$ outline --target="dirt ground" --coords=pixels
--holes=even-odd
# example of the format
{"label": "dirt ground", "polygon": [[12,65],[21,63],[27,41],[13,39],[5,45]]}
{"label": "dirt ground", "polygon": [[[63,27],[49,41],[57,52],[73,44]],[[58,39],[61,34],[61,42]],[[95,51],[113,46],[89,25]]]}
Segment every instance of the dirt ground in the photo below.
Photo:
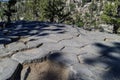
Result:
{"label": "dirt ground", "polygon": [[25,68],[29,67],[29,73],[25,76],[27,76],[26,79],[27,80],[68,80],[69,71],[65,65],[57,63],[53,61],[48,60],[46,61],[45,61],[41,63],[35,63],[24,65],[24,69]]}

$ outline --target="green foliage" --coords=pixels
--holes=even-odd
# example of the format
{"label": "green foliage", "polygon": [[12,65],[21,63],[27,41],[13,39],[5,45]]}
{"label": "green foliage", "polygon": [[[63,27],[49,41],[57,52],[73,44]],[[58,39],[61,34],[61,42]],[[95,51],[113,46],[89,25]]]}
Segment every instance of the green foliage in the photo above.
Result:
{"label": "green foliage", "polygon": [[74,6],[76,5],[72,3],[68,6],[70,7],[70,11],[74,11],[76,6]]}
{"label": "green foliage", "polygon": [[119,18],[115,17],[117,16],[117,4],[115,2],[114,4],[111,2],[105,4],[103,14],[101,15],[101,19],[107,23],[108,24],[114,24],[119,23]]}
{"label": "green foliage", "polygon": [[77,25],[79,27],[83,27],[84,25],[84,23],[80,15],[81,14],[77,14],[76,16],[75,25]]}
{"label": "green foliage", "polygon": [[117,10],[117,9],[119,5],[119,4],[118,0],[114,0],[116,1],[111,1],[106,3],[104,7],[103,14],[101,15],[101,19],[108,24],[110,24],[114,25],[113,29],[113,33],[117,33],[117,31],[120,26],[119,27],[120,23],[120,17],[118,17]]}
{"label": "green foliage", "polygon": [[15,0],[9,0],[7,4],[7,9],[4,10],[4,15],[7,16],[7,22],[10,23],[11,22],[11,18],[12,14],[16,12],[15,7],[14,7],[17,1]]}
{"label": "green foliage", "polygon": [[92,11],[96,11],[97,9],[97,4],[93,3],[95,2],[93,0],[89,7],[90,10]]}
{"label": "green foliage", "polygon": [[38,2],[40,2],[39,6],[40,12],[39,11],[40,15],[40,20],[44,21],[44,20],[48,19],[46,17],[46,12],[45,14],[46,11],[45,10],[48,4],[48,0],[41,0]]}
{"label": "green foliage", "polygon": [[86,17],[90,17],[90,14],[86,12],[85,15]]}
{"label": "green foliage", "polygon": [[3,14],[4,11],[2,7],[2,3],[0,1],[0,20],[2,18]]}
{"label": "green foliage", "polygon": [[48,3],[45,9],[45,13],[46,19],[47,17],[50,21],[51,22],[60,22],[60,23],[64,22],[66,18],[70,15],[70,12],[67,12],[67,10],[65,10],[65,2],[62,0],[48,0]]}
{"label": "green foliage", "polygon": [[108,24],[112,23],[111,22],[111,20],[110,16],[103,14],[101,15],[101,19],[107,23]]}
{"label": "green foliage", "polygon": [[80,21],[75,23],[75,25],[77,25],[79,27],[83,27],[84,25],[83,21],[81,19]]}
{"label": "green foliage", "polygon": [[91,2],[93,0],[82,0],[82,8],[87,2]]}

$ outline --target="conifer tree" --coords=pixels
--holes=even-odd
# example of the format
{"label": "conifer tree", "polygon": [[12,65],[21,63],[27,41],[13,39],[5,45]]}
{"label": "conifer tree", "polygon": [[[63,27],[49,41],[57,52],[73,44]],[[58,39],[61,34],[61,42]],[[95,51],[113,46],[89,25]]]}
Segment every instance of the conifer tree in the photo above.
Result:
{"label": "conifer tree", "polygon": [[120,15],[117,13],[119,12],[118,9],[120,8],[119,5],[120,5],[118,0],[114,0],[116,1],[112,1],[108,2],[105,4],[103,14],[101,16],[102,20],[103,20],[108,24],[114,25],[113,26],[113,33],[117,34],[117,31],[120,26],[119,27],[120,23]]}
{"label": "conifer tree", "polygon": [[15,8],[14,7],[17,1],[15,0],[9,0],[7,4],[7,9],[4,10],[4,15],[7,16],[7,22],[8,24],[11,23],[11,18],[12,14],[16,12]]}
{"label": "conifer tree", "polygon": [[2,22],[3,18],[2,20],[3,16],[2,18],[3,14],[3,10],[2,5],[3,7],[2,2],[0,2],[0,19]]}
{"label": "conifer tree", "polygon": [[49,22],[57,22],[61,23],[65,21],[65,20],[70,14],[71,13],[66,11],[68,10],[65,10],[65,4],[64,0],[48,0],[48,3],[45,9],[45,13],[46,17],[51,21]]}

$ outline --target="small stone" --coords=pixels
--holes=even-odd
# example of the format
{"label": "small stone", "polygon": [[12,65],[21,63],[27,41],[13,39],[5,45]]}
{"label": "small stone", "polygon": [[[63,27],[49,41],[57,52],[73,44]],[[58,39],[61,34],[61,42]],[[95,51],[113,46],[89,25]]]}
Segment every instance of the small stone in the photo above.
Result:
{"label": "small stone", "polygon": [[33,30],[28,33],[33,35],[34,34],[38,34],[39,31],[37,30]]}
{"label": "small stone", "polygon": [[82,58],[80,55],[77,55],[78,62],[80,63],[84,63],[83,59]]}

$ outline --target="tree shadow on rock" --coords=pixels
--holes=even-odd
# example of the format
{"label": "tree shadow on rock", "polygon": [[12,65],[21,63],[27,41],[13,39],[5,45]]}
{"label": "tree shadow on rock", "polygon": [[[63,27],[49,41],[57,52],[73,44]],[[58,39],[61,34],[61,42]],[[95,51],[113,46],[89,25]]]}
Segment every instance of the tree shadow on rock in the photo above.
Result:
{"label": "tree shadow on rock", "polygon": [[38,36],[46,36],[52,33],[59,34],[61,34],[65,32],[64,29],[58,27],[59,25],[60,24],[55,24],[57,25],[53,27],[55,28],[50,28],[53,24],[54,26],[54,24],[47,22],[33,21],[18,21],[11,23],[11,24],[4,28],[1,28],[0,31],[0,44],[9,44],[9,43],[17,41],[22,37],[22,38],[26,37],[35,36],[33,35]]}
{"label": "tree shadow on rock", "polygon": [[48,56],[48,60],[54,61],[54,62],[65,65],[69,66],[71,63],[71,62],[67,57],[66,59],[67,55],[66,57],[65,53],[58,51],[52,51],[50,55]]}
{"label": "tree shadow on rock", "polygon": [[90,59],[92,58],[86,59],[85,58],[85,62],[90,65],[93,65],[94,63],[94,65],[98,63],[101,63],[108,66],[105,68],[105,72],[104,70],[101,76],[102,78],[102,80],[120,80],[120,43],[119,42],[115,42],[111,44],[113,44],[113,46],[110,46],[99,43],[95,43],[94,45],[99,48],[100,48],[99,54],[101,55],[97,57]]}

